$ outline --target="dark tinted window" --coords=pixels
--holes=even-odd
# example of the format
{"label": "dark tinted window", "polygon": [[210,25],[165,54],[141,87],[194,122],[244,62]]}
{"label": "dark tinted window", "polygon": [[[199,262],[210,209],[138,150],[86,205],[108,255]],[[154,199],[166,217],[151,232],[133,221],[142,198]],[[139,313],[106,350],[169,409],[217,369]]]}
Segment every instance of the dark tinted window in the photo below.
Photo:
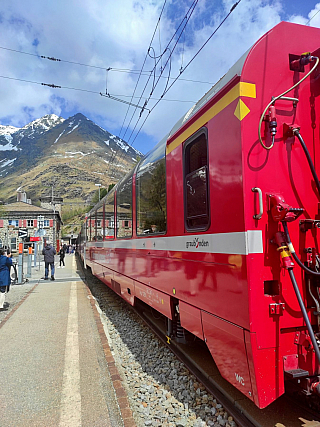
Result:
{"label": "dark tinted window", "polygon": [[136,179],[137,205],[137,235],[144,235],[154,233],[162,233],[166,232],[166,184],[165,157],[166,137],[151,151],[141,163],[137,172]]}
{"label": "dark tinted window", "polygon": [[130,177],[126,178],[121,182],[117,191],[117,237],[132,237],[132,173]]}
{"label": "dark tinted window", "polygon": [[189,230],[199,229],[200,230],[205,230],[209,225],[209,209],[208,186],[208,169],[207,146],[207,135],[205,130],[198,132],[194,139],[187,143],[185,147],[185,206],[186,228]]}

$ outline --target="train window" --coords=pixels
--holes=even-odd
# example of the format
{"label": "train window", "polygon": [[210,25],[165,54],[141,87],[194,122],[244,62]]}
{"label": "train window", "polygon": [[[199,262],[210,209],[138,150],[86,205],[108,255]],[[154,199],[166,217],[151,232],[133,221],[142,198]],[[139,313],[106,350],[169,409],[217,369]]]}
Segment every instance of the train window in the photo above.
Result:
{"label": "train window", "polygon": [[117,237],[119,238],[132,236],[132,176],[133,172],[129,177],[124,179],[120,184],[117,190]]}
{"label": "train window", "polygon": [[139,166],[136,176],[137,210],[137,235],[144,235],[154,233],[166,233],[166,186],[165,163],[165,157],[166,137],[146,156]]}
{"label": "train window", "polygon": [[184,165],[185,181],[184,185],[185,197],[185,222],[187,230],[206,230],[209,225],[209,208],[208,185],[208,166],[207,143],[207,129],[202,129],[185,144],[184,159]]}
{"label": "train window", "polygon": [[99,241],[103,240],[103,205],[102,205],[97,209],[96,214],[96,240]]}
{"label": "train window", "polygon": [[89,219],[89,229],[90,241],[94,241],[96,240],[95,227],[95,212],[92,212]]}
{"label": "train window", "polygon": [[114,238],[115,231],[114,220],[114,190],[113,190],[107,194],[105,201],[105,213],[104,232],[105,240],[109,239]]}

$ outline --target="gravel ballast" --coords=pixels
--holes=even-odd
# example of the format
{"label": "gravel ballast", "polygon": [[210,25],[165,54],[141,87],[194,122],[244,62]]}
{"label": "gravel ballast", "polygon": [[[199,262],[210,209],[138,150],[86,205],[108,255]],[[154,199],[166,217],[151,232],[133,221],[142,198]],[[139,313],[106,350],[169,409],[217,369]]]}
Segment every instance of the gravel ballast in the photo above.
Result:
{"label": "gravel ballast", "polygon": [[122,380],[123,386],[126,390],[137,427],[149,426],[154,427],[195,427],[218,426],[233,427],[237,425],[220,404],[174,355],[150,330],[133,311],[129,305],[104,284],[92,276],[87,278],[91,291],[97,301],[101,317],[113,356]]}

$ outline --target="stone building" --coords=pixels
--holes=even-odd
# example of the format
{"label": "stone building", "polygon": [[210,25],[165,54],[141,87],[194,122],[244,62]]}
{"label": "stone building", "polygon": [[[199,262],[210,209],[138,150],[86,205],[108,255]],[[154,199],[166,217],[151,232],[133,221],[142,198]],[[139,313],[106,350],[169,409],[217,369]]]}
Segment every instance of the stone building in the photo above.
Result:
{"label": "stone building", "polygon": [[[15,253],[18,249],[19,242],[33,241],[35,237],[40,237],[40,247],[43,246],[44,241],[48,241],[52,242],[58,251],[61,240],[61,228],[62,222],[60,214],[58,210],[45,208],[32,205],[30,199],[28,202],[24,201],[19,201],[13,203],[0,206],[0,247],[9,247]],[[21,234],[27,234],[27,240],[20,237]],[[21,199],[21,195],[18,194],[18,200]]]}

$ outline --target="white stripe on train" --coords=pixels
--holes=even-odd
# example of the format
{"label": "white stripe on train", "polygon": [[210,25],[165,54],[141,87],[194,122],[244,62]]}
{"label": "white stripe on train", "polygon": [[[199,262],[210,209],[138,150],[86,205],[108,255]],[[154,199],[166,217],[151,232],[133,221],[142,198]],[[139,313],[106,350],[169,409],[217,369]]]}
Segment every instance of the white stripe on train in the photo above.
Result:
{"label": "white stripe on train", "polygon": [[249,230],[245,232],[222,233],[216,234],[207,234],[180,236],[165,237],[160,236],[156,237],[114,240],[87,242],[88,247],[110,248],[115,249],[121,248],[126,249],[140,249],[165,251],[184,252],[226,254],[237,254],[242,255],[255,254],[259,254],[263,253],[262,230]]}

